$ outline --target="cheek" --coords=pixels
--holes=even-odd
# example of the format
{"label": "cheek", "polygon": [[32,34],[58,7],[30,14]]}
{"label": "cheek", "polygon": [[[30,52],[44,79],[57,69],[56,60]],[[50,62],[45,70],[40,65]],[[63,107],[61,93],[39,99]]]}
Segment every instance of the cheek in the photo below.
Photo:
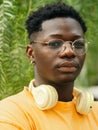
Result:
{"label": "cheek", "polygon": [[84,63],[86,55],[87,54],[84,55],[80,57],[79,56],[80,65],[81,70]]}
{"label": "cheek", "polygon": [[55,59],[55,55],[52,55],[54,54],[49,51],[45,49],[41,50],[39,49],[35,51],[35,55],[34,55],[36,66],[45,67],[49,67],[47,66],[51,67],[53,63],[54,60],[52,59]]}

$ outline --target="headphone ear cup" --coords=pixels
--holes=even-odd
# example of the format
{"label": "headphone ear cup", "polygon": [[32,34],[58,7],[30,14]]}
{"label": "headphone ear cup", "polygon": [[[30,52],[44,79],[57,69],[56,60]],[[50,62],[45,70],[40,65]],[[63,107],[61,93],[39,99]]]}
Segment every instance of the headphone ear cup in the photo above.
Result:
{"label": "headphone ear cup", "polygon": [[46,110],[51,108],[56,105],[56,104],[58,100],[58,96],[57,92],[55,88],[49,85],[41,85],[37,87],[32,89],[32,93],[34,97],[37,107],[42,110]]}
{"label": "headphone ear cup", "polygon": [[78,91],[76,104],[76,108],[77,112],[81,113],[79,114],[84,114],[85,115],[89,113],[92,108],[94,100],[93,95],[89,92],[88,92],[80,91],[82,92]]}
{"label": "headphone ear cup", "polygon": [[[34,81],[32,80],[29,85],[29,91],[33,94],[34,98],[35,101],[38,108],[42,110],[46,110],[51,108],[55,106],[58,100],[58,94],[55,88],[49,85],[41,85],[37,87],[34,87],[33,84]],[[74,93],[73,93],[76,97],[76,109],[78,113],[83,114],[85,115],[89,113],[92,108],[94,102],[94,98],[92,94],[89,92],[82,91],[76,88],[74,88]]]}

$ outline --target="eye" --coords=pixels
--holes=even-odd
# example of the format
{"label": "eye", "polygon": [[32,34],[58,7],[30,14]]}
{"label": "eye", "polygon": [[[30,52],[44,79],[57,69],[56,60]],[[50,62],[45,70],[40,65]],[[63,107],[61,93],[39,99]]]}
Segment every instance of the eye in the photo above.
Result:
{"label": "eye", "polygon": [[80,49],[85,48],[85,44],[84,41],[80,40],[78,40],[74,42],[73,45],[76,49]]}
{"label": "eye", "polygon": [[48,45],[52,48],[59,48],[61,45],[62,47],[63,41],[59,40],[52,40],[54,41],[50,41]]}

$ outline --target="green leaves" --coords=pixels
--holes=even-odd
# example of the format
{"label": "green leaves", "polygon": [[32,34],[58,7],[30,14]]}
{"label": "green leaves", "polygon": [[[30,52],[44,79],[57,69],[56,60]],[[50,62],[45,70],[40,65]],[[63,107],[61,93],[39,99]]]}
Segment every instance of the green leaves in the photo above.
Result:
{"label": "green leaves", "polygon": [[[13,94],[20,91],[26,83],[26,82],[30,80],[28,75],[24,75],[28,72],[29,61],[26,56],[25,49],[27,48],[25,48],[27,41],[27,36],[24,23],[25,23],[25,19],[27,14],[27,12],[24,12],[24,9],[27,10],[25,6],[24,6],[21,11],[19,6],[16,5],[21,4],[17,1],[3,0],[2,4],[0,6],[0,45],[0,98],[4,98],[5,97]],[[28,64],[28,65],[25,65],[25,63]],[[32,70],[31,68],[31,72],[32,74]]]}

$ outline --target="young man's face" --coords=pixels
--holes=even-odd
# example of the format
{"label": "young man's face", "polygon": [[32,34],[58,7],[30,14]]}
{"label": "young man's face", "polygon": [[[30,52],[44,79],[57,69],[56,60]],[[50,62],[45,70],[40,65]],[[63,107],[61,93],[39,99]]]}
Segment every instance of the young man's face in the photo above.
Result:
{"label": "young man's face", "polygon": [[[46,84],[51,84],[51,83],[55,84],[59,84],[69,82],[73,82],[78,75],[79,74],[84,62],[85,57],[85,53],[84,55],[80,55],[76,54],[73,50],[70,42],[65,42],[68,41],[74,41],[78,39],[83,41],[84,40],[84,36],[83,31],[79,23],[75,20],[71,18],[57,18],[49,20],[43,22],[42,25],[42,31],[39,32],[37,37],[36,40],[39,43],[32,43],[31,48],[28,48],[28,50],[32,48],[32,53],[30,53],[31,57],[32,57],[31,60],[32,60],[36,63],[34,65],[35,75],[35,79],[39,80],[38,82]],[[61,46],[62,47],[58,47],[58,43],[57,42],[57,47],[55,47],[54,43],[52,47],[47,45],[49,43],[44,43],[55,39],[56,40],[60,39],[65,41],[64,48]],[[31,41],[32,39],[32,35],[30,39]]]}

